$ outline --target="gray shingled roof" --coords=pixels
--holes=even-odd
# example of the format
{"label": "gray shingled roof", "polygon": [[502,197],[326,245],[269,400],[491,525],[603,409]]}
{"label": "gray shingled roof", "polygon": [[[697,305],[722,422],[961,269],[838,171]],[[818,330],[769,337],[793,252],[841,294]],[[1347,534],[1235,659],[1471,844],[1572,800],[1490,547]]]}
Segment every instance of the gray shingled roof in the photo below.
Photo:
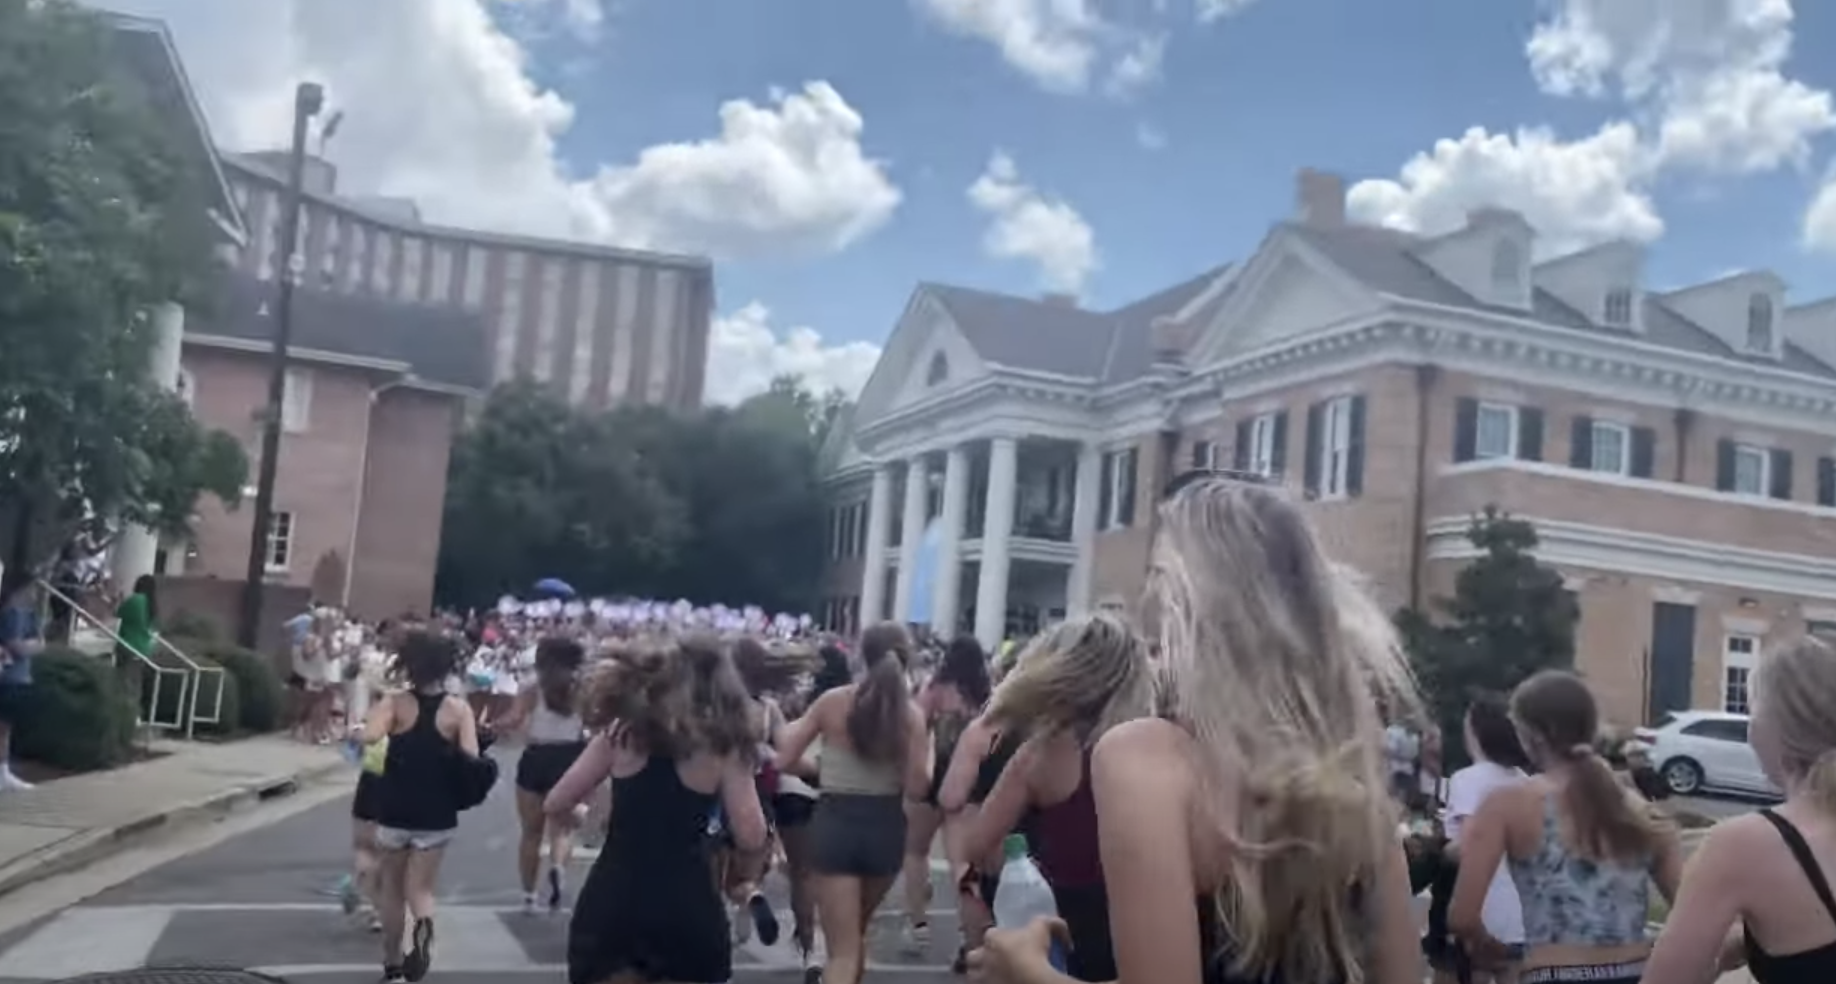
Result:
{"label": "gray shingled roof", "polygon": [[[298,288],[295,292],[292,346],[349,356],[408,364],[416,376],[434,383],[480,391],[490,388],[490,375],[487,325],[478,315],[456,308],[403,303],[365,295],[350,295]],[[272,340],[275,321],[261,309],[274,300],[274,284],[237,273],[225,273],[219,297],[203,309],[189,312],[187,331],[254,341]]]}
{"label": "gray shingled roof", "polygon": [[[1072,308],[1044,301],[946,285],[923,285],[943,305],[980,356],[993,364],[1112,383],[1143,376],[1153,364],[1152,321],[1182,309],[1231,267],[1226,264],[1107,314]],[[1521,315],[1520,311],[1482,302],[1438,273],[1414,252],[1423,240],[1408,233],[1362,225],[1326,227],[1284,222],[1280,227],[1372,291],[1405,299],[1496,314]],[[1603,326],[1541,288],[1532,293],[1532,315],[1538,321],[1557,327],[1645,341],[1682,350],[1765,365],[1774,363],[1793,371],[1836,378],[1836,369],[1787,341],[1779,363],[1738,351],[1649,294],[1644,301],[1644,334]],[[1207,305],[1214,310],[1234,288],[1229,286]]]}

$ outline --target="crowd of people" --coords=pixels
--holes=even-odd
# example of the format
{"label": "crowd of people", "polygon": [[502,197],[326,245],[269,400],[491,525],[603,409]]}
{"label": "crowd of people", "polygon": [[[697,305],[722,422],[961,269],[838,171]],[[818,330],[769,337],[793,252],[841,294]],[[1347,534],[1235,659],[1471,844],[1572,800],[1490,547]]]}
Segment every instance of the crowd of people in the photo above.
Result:
{"label": "crowd of people", "polygon": [[[361,714],[354,905],[372,904],[383,938],[384,980],[420,980],[432,960],[434,887],[444,845],[495,775],[487,750],[495,737],[517,735],[516,802],[524,833],[517,865],[528,908],[565,908],[567,853],[595,810],[604,815],[604,846],[572,901],[567,963],[572,984],[729,981],[735,940],[776,941],[782,929],[759,887],[774,866],[791,885],[791,933],[811,982],[854,984],[867,972],[867,930],[900,880],[906,942],[928,944],[933,843],[941,837],[961,918],[958,970],[997,984],[1105,981],[1151,984],[1420,984],[1427,965],[1448,984],[1703,984],[1744,963],[1760,984],[1836,981],[1836,904],[1823,873],[1836,863],[1836,643],[1816,635],[1790,641],[1762,661],[1753,683],[1755,750],[1789,796],[1782,806],[1725,822],[1707,836],[1686,874],[1677,828],[1600,755],[1598,707],[1584,679],[1563,671],[1540,672],[1508,694],[1475,696],[1462,725],[1470,763],[1441,778],[1442,741],[1429,727],[1392,625],[1352,572],[1326,558],[1302,511],[1278,488],[1202,473],[1173,487],[1161,504],[1144,609],[1155,613],[1149,633],[1110,612],[1073,617],[1021,645],[1010,665],[963,638],[930,650],[900,624],[875,624],[847,642],[810,636],[806,626],[699,618],[620,619],[552,603],[439,624],[391,626],[374,644],[395,684]],[[1058,916],[1019,926],[992,926],[1004,846],[1017,831],[1050,884]],[[1667,929],[1652,939],[1653,893],[1671,908]],[[1415,896],[1427,889],[1439,911],[1420,919]]]}

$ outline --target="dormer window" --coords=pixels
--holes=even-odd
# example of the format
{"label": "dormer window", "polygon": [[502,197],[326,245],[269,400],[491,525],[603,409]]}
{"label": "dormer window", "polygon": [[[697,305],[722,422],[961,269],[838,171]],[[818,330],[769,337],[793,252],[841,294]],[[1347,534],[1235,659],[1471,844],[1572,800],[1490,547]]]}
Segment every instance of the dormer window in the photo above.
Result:
{"label": "dormer window", "polygon": [[1773,349],[1773,304],[1770,295],[1757,293],[1750,297],[1748,311],[1747,336],[1747,349],[1755,352],[1770,353]]}
{"label": "dormer window", "polygon": [[1630,288],[1616,288],[1608,291],[1605,296],[1603,310],[1603,324],[1613,327],[1628,327],[1632,324],[1633,292]]}
{"label": "dormer window", "polygon": [[937,352],[932,357],[927,368],[926,379],[926,385],[933,387],[945,381],[948,376],[949,368],[947,359],[943,352]]}
{"label": "dormer window", "polygon": [[1495,243],[1492,256],[1491,281],[1496,290],[1514,292],[1519,289],[1523,264],[1522,250],[1515,241],[1504,239]]}

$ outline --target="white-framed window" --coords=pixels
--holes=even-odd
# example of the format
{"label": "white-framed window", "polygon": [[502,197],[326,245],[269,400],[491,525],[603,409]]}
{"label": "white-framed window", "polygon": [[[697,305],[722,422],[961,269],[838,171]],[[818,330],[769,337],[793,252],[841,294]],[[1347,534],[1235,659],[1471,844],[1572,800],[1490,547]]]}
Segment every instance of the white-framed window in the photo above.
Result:
{"label": "white-framed window", "polygon": [[1615,288],[1608,291],[1605,297],[1603,309],[1603,323],[1609,326],[1622,327],[1631,325],[1633,308],[1633,291],[1629,288]]}
{"label": "white-framed window", "polygon": [[1200,439],[1194,441],[1191,447],[1191,465],[1193,469],[1209,470],[1216,467],[1217,455],[1216,443],[1210,440]]}
{"label": "white-framed window", "polygon": [[175,393],[187,408],[195,409],[196,380],[194,375],[188,370],[181,367],[178,372],[175,382]]}
{"label": "white-framed window", "polygon": [[272,514],[267,537],[264,567],[270,573],[285,573],[289,571],[296,531],[294,512],[277,511]]}
{"label": "white-framed window", "polygon": [[1523,254],[1521,249],[1515,241],[1508,239],[1501,239],[1494,244],[1492,256],[1491,279],[1495,289],[1506,291],[1514,291],[1519,288],[1522,275]]}
{"label": "white-framed window", "polygon": [[1723,710],[1730,713],[1750,714],[1749,679],[1757,660],[1760,641],[1755,636],[1740,634],[1726,636],[1724,645]]}
{"label": "white-framed window", "polygon": [[1772,298],[1767,294],[1755,292],[1749,299],[1747,335],[1747,346],[1750,351],[1759,352],[1770,352],[1773,348],[1773,327],[1774,315]]}
{"label": "white-framed window", "polygon": [[1622,475],[1628,474],[1630,466],[1630,429],[1624,424],[1596,420],[1591,423],[1591,455],[1590,470]]}
{"label": "white-framed window", "polygon": [[1347,495],[1348,489],[1352,428],[1353,396],[1342,396],[1327,401],[1322,408],[1322,421],[1319,471],[1321,482],[1319,492],[1324,497],[1337,497]]}
{"label": "white-framed window", "polygon": [[1518,408],[1509,404],[1482,403],[1477,406],[1475,425],[1474,456],[1479,459],[1504,458],[1516,458],[1518,435]]}
{"label": "white-framed window", "polygon": [[1736,445],[1733,450],[1733,491],[1740,494],[1753,495],[1767,495],[1770,487],[1770,455],[1767,449],[1748,445]]}
{"label": "white-framed window", "polygon": [[1265,413],[1252,419],[1249,431],[1249,451],[1247,459],[1248,470],[1255,475],[1272,476],[1275,470],[1277,417],[1276,413]]}
{"label": "white-framed window", "polygon": [[1105,453],[1103,465],[1103,477],[1106,483],[1100,527],[1105,530],[1125,528],[1131,525],[1133,520],[1137,464],[1136,449],[1128,448]]}
{"label": "white-framed window", "polygon": [[310,428],[313,377],[309,369],[302,368],[290,368],[286,371],[281,411],[283,431],[300,434]]}

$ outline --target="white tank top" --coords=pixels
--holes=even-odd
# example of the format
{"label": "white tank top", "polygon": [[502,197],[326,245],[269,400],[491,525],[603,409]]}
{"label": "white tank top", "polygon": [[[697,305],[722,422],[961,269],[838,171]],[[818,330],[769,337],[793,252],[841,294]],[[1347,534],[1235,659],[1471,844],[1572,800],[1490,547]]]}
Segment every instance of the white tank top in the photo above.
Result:
{"label": "white tank top", "polygon": [[584,736],[584,726],[579,714],[564,715],[549,708],[539,692],[534,695],[535,705],[531,713],[527,728],[527,740],[530,744],[579,742]]}

